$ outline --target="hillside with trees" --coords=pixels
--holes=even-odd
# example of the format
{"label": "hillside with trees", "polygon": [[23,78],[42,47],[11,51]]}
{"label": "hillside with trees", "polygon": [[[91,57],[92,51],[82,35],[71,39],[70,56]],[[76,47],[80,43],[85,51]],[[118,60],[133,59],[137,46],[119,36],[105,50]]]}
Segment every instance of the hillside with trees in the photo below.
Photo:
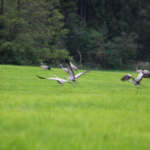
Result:
{"label": "hillside with trees", "polygon": [[70,57],[79,64],[108,69],[106,68],[116,69],[129,68],[138,62],[146,62],[150,61],[150,41],[149,43],[150,35],[150,1],[146,0],[122,0],[118,1],[108,0],[36,0],[0,0],[0,64],[7,64],[30,65],[38,65],[41,61],[53,64],[58,64],[67,57]]}

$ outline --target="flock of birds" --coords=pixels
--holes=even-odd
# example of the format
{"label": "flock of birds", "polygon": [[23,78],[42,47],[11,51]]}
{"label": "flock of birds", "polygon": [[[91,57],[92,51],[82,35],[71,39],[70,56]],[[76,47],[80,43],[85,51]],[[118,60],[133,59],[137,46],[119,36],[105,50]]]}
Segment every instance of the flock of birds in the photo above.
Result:
{"label": "flock of birds", "polygon": [[[75,75],[74,71],[79,69],[77,68],[79,67],[77,67],[73,64],[72,64],[70,60],[67,59],[65,60],[67,67],[65,67],[61,64],[60,63],[60,67],[70,76],[66,78],[61,78],[56,76],[47,78],[43,77],[42,77],[38,75],[36,76],[40,79],[55,80],[60,84],[63,84],[67,82],[71,83],[76,82],[77,79],[88,72],[90,71],[88,70],[84,71],[86,72],[81,72]],[[136,87],[136,85],[140,85],[141,82],[143,78],[150,78],[150,71],[146,70],[143,70],[139,69],[135,71],[137,72],[137,76],[135,79],[131,74],[127,74],[120,79],[123,81],[128,81],[135,85]],[[51,67],[42,63],[41,64],[41,68],[48,70],[52,69],[51,68]]]}
{"label": "flock of birds", "polygon": [[[90,71],[88,70],[84,71],[86,72],[81,72],[75,75],[74,70],[78,70],[78,68],[73,64],[72,64],[70,60],[66,59],[65,61],[67,65],[67,67],[64,67],[61,63],[60,67],[69,75],[67,78],[61,78],[56,76],[52,77],[47,77],[49,78],[42,77],[38,75],[36,76],[40,79],[55,80],[60,84],[63,84],[67,82],[71,83],[76,82],[77,79],[88,72]],[[42,64],[41,63],[41,68],[48,70],[50,70],[50,66]]]}

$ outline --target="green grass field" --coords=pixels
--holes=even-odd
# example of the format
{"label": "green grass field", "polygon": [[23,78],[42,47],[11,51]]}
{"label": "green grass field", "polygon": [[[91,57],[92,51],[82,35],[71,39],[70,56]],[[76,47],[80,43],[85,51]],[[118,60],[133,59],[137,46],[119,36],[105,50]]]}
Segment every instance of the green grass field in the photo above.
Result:
{"label": "green grass field", "polygon": [[144,79],[140,88],[138,89],[128,82],[124,83],[119,80],[126,72],[108,71],[92,71],[80,78],[75,85],[69,84],[67,83],[62,86],[55,81],[41,80],[35,77],[39,75],[46,77],[52,76],[55,74],[62,77],[68,74],[59,69],[53,69],[50,71],[43,70],[39,67],[14,66],[8,65],[0,65],[0,150],[149,150],[150,148],[150,79]]}

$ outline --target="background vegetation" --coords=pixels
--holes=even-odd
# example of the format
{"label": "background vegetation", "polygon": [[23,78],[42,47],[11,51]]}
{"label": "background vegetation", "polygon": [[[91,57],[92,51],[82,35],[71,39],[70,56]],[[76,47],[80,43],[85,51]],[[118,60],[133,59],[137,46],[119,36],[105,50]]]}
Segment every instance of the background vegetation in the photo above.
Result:
{"label": "background vegetation", "polygon": [[82,65],[83,64],[105,68],[126,68],[140,61],[146,62],[150,60],[150,46],[149,42],[150,36],[150,1],[146,0],[121,0],[117,1],[109,0],[35,0],[0,0],[0,64],[26,64],[24,65],[38,64],[42,61],[53,64],[57,64],[65,58],[71,56],[74,60]]}

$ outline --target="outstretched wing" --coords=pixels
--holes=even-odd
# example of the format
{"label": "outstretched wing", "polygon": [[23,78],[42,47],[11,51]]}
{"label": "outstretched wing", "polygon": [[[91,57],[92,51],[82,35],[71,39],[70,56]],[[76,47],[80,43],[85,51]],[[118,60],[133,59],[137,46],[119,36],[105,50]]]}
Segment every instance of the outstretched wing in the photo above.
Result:
{"label": "outstretched wing", "polygon": [[143,70],[143,78],[150,78],[150,72],[147,70]]}
{"label": "outstretched wing", "polygon": [[40,79],[47,79],[44,77],[42,77],[38,75],[35,75]]}
{"label": "outstretched wing", "polygon": [[127,74],[121,78],[122,81],[126,81],[132,78],[133,78],[131,74]]}
{"label": "outstretched wing", "polygon": [[77,66],[76,66],[70,62],[70,66],[71,66],[73,70],[77,70],[78,69]]}
{"label": "outstretched wing", "polygon": [[87,71],[79,73],[75,75],[75,79],[77,79],[81,76],[87,73],[88,72],[90,71],[88,69]]}
{"label": "outstretched wing", "polygon": [[150,73],[150,71],[146,70],[143,70],[143,74],[147,74]]}
{"label": "outstretched wing", "polygon": [[137,69],[136,72],[139,73],[144,71],[141,69]]}
{"label": "outstretched wing", "polygon": [[61,63],[60,66],[65,72],[69,74],[69,72],[68,68],[65,68]]}
{"label": "outstretched wing", "polygon": [[144,73],[143,76],[143,78],[150,78],[150,73]]}
{"label": "outstretched wing", "polygon": [[146,70],[142,70],[140,69],[135,71],[138,73],[142,73],[141,72],[143,73],[143,78],[150,78],[150,71]]}
{"label": "outstretched wing", "polygon": [[40,79],[45,79],[50,80],[54,80],[62,82],[67,82],[67,80],[57,77],[50,77],[48,78],[42,77],[38,75],[35,75]]}
{"label": "outstretched wing", "polygon": [[54,77],[50,78],[46,78],[38,75],[36,75],[39,79],[43,79],[52,80],[56,80],[58,79]]}

